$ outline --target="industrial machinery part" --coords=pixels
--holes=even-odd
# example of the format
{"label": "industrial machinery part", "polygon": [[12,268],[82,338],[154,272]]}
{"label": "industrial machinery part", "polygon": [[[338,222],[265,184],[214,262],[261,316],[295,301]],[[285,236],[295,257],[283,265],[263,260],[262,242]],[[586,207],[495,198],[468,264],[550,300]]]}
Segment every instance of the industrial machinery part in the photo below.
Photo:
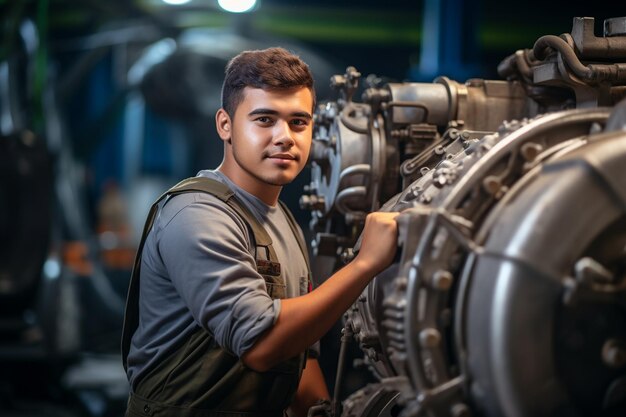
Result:
{"label": "industrial machinery part", "polygon": [[27,112],[29,93],[35,88],[23,68],[31,68],[35,60],[36,30],[32,21],[26,20],[21,23],[19,35],[14,38],[15,44],[4,45],[12,53],[0,59],[0,234],[3,238],[0,244],[0,330],[0,340],[5,333],[17,333],[27,326],[22,319],[23,310],[32,303],[40,285],[41,271],[49,251],[50,225],[52,214],[52,159],[46,145],[46,137],[31,130],[34,112]]}
{"label": "industrial machinery part", "polygon": [[540,37],[532,50],[519,51],[500,63],[499,70],[505,81],[471,80],[463,84],[441,77],[429,83],[388,84],[367,89],[360,104],[352,101],[360,74],[353,68],[333,79],[342,97],[318,108],[312,162],[312,182],[301,201],[311,210],[317,262],[347,258],[359,247],[357,241],[366,213],[373,211],[403,211],[398,218],[400,255],[397,261],[376,277],[346,314],[346,333],[352,333],[363,353],[363,360],[380,382],[365,386],[343,401],[343,416],[609,416],[626,414],[626,187],[626,101],[622,101],[626,90],[626,18],[606,20],[604,37],[593,36],[593,18],[575,18],[571,34]]}
{"label": "industrial machinery part", "polygon": [[[39,284],[42,265],[46,259],[49,242],[51,209],[50,205],[51,183],[51,164],[43,139],[27,129],[21,132],[5,136],[0,135],[0,230],[5,237],[0,244],[0,313],[12,317],[14,312],[21,313],[25,306],[31,303]],[[11,320],[4,320],[0,328],[13,327],[5,324]]]}

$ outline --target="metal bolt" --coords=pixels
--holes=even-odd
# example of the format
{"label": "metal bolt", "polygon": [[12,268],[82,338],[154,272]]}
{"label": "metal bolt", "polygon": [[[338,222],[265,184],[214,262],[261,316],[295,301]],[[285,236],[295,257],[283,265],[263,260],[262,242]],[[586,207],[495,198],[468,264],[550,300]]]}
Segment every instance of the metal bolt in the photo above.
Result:
{"label": "metal bolt", "polygon": [[313,194],[309,195],[302,195],[299,202],[302,209],[315,210],[321,210],[325,209],[325,198],[322,196],[320,196]]}
{"label": "metal bolt", "polygon": [[520,149],[521,154],[524,159],[529,162],[534,161],[537,156],[543,151],[543,146],[539,144],[530,142],[523,145]]}
{"label": "metal bolt", "polygon": [[438,346],[441,340],[440,332],[436,329],[432,328],[427,328],[420,331],[419,336],[421,346],[425,348],[434,348]]}
{"label": "metal bolt", "polygon": [[626,352],[624,344],[615,339],[608,339],[604,344],[602,348],[602,358],[604,363],[610,367],[615,368],[620,368],[626,365]]}
{"label": "metal bolt", "polygon": [[489,194],[494,195],[499,192],[502,186],[500,179],[494,176],[487,176],[483,181],[483,186],[484,188]]}
{"label": "metal bolt", "polygon": [[421,194],[419,198],[419,202],[423,204],[428,204],[432,201],[432,197],[429,195],[425,194]]}
{"label": "metal bolt", "polygon": [[354,248],[347,248],[341,253],[340,258],[345,265],[354,259],[355,255],[353,249]]}
{"label": "metal bolt", "polygon": [[445,291],[449,290],[451,288],[453,281],[453,275],[449,271],[443,270],[438,270],[433,274],[432,283],[433,288],[438,290]]}

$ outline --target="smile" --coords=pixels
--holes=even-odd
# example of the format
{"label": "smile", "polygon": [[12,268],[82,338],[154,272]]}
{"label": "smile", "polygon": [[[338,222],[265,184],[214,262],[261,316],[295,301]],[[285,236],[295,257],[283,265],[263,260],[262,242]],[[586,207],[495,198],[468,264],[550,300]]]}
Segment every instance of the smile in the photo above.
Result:
{"label": "smile", "polygon": [[288,154],[284,154],[280,153],[282,154],[274,154],[269,156],[268,158],[272,159],[281,160],[296,160],[296,157],[292,155]]}

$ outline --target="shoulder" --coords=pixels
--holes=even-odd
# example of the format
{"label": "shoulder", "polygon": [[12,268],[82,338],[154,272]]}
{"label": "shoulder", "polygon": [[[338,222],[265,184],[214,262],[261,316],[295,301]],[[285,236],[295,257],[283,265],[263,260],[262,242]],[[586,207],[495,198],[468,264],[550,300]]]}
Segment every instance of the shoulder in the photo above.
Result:
{"label": "shoulder", "polygon": [[250,240],[248,226],[238,213],[226,203],[213,195],[203,192],[190,192],[170,197],[162,203],[154,228],[159,235],[167,231],[168,235],[176,231],[189,236],[208,233],[216,238],[221,238],[224,234],[238,236]]}

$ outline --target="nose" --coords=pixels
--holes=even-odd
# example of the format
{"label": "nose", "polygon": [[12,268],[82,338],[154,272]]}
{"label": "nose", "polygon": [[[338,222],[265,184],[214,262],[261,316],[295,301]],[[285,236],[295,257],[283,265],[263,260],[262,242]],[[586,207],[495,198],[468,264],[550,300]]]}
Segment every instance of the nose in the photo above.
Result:
{"label": "nose", "polygon": [[295,143],[290,125],[287,121],[281,121],[275,124],[274,134],[274,138],[273,143],[277,146],[288,147],[292,147]]}

